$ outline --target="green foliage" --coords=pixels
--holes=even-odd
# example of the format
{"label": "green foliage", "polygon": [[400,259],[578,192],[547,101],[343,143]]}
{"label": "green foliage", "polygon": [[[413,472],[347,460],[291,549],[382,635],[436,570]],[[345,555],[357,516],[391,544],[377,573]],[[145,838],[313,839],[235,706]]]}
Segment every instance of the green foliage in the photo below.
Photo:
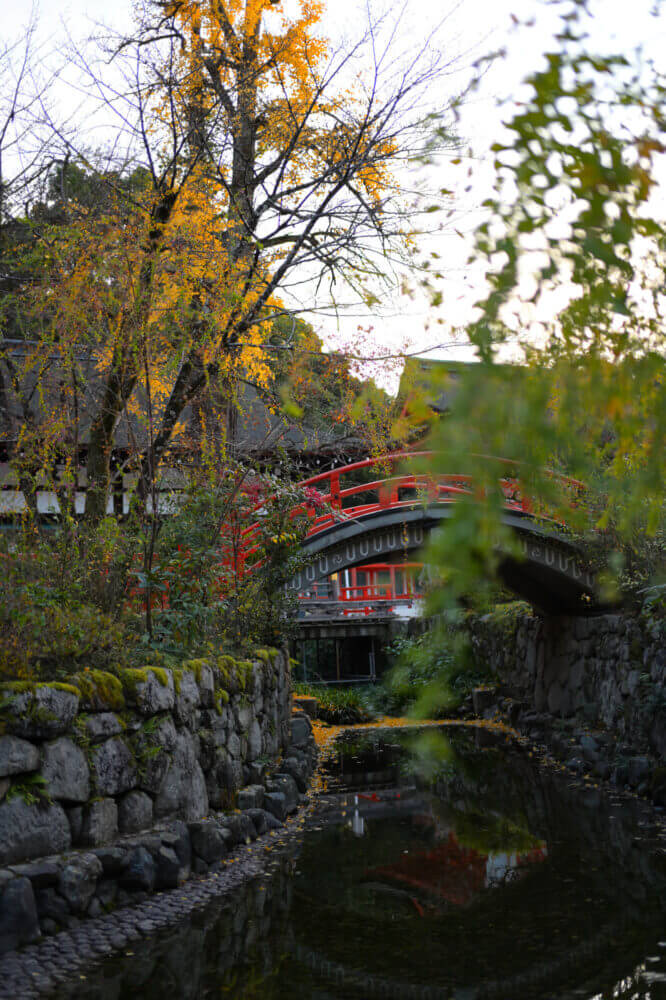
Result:
{"label": "green foliage", "polygon": [[[292,511],[304,502],[302,492],[283,478],[266,474],[260,476],[241,466],[225,463],[223,470],[206,470],[176,502],[174,511],[160,523],[152,565],[135,574],[143,599],[152,606],[150,634],[144,631],[145,625],[137,620],[136,627],[141,629],[140,640],[148,647],[175,656],[206,654],[222,645],[240,652],[252,650],[258,643],[276,643],[282,639],[293,598],[285,592],[285,584],[302,565],[300,543],[309,522],[304,510],[293,516]],[[254,522],[257,526],[250,537],[245,532]]]}
{"label": "green foliage", "polygon": [[356,688],[330,687],[323,685],[311,685],[299,683],[295,685],[294,690],[296,694],[316,698],[319,704],[318,717],[324,721],[337,725],[371,722],[375,716],[367,703],[363,692]]}
{"label": "green foliage", "polygon": [[0,583],[0,652],[0,676],[9,677],[28,676],[46,679],[55,676],[63,676],[71,670],[74,663],[83,661],[106,665],[122,652],[122,629],[108,616],[93,606],[62,601],[57,594],[39,586],[29,586],[10,592]]}
{"label": "green foliage", "polygon": [[123,624],[119,620],[124,592],[122,567],[132,539],[131,525],[126,527],[126,535],[122,536],[118,525],[110,520],[103,522],[94,536],[84,527],[66,519],[50,531],[36,532],[30,520],[10,536],[3,534],[0,543],[0,677],[51,679],[67,675],[79,664],[104,670],[123,662],[131,650]]}
{"label": "green foliage", "polygon": [[396,409],[395,401],[371,379],[362,380],[352,375],[350,359],[343,354],[325,351],[323,343],[310,325],[297,317],[283,316],[274,321],[270,342],[275,346],[276,356],[273,368],[276,389],[282,401],[282,410],[287,417],[296,421],[303,434],[312,434],[311,446],[323,438],[328,443],[336,439],[343,441],[352,434],[363,441],[372,453],[381,454],[389,450]]}
{"label": "green foliage", "polygon": [[41,774],[34,774],[27,776],[22,776],[18,779],[13,780],[5,798],[9,801],[14,798],[21,798],[27,805],[47,805],[51,804],[52,800],[47,791],[47,782]]}
{"label": "green foliage", "polygon": [[[509,139],[495,146],[496,186],[486,205],[489,220],[478,228],[474,259],[487,273],[488,291],[477,305],[477,318],[467,331],[480,363],[468,366],[457,383],[453,410],[432,437],[438,466],[473,475],[476,495],[456,506],[452,519],[434,543],[429,558],[442,567],[445,585],[441,604],[449,607],[477,592],[483,580],[496,572],[501,551],[516,552],[511,533],[502,523],[502,477],[515,478],[520,493],[533,499],[537,513],[566,523],[583,542],[590,540],[590,560],[606,567],[602,597],[613,597],[636,580],[663,581],[664,559],[666,424],[666,339],[662,299],[666,243],[666,223],[651,195],[662,167],[666,90],[660,72],[651,65],[631,65],[625,54],[606,55],[588,52],[584,0],[561,1],[562,27],[554,51],[545,54],[545,67],[528,78],[519,108],[505,124]],[[585,492],[551,474],[549,468],[585,482]],[[661,533],[661,541],[651,554],[643,543]],[[498,357],[511,355],[516,364],[498,364]],[[444,375],[430,393],[446,388]],[[555,301],[567,303],[556,312]]]}
{"label": "green foliage", "polygon": [[384,681],[377,695],[386,712],[399,715],[407,712],[416,717],[439,717],[456,708],[473,687],[488,680],[488,674],[482,666],[473,662],[468,638],[463,632],[449,628],[439,627],[415,637],[398,637],[388,649],[396,661]]}
{"label": "green foliage", "polygon": [[519,623],[533,614],[531,606],[524,601],[514,601],[509,603],[499,604],[493,607],[486,617],[493,631],[508,641],[514,639]]}
{"label": "green foliage", "polygon": [[[121,524],[109,517],[93,529],[65,518],[51,530],[38,532],[30,519],[0,543],[0,679],[63,679],[75,671],[90,700],[104,677],[138,663],[174,667],[185,658],[211,655],[222,646],[252,656],[257,644],[270,645],[259,654],[268,663],[275,654],[273,645],[282,641],[291,601],[283,586],[302,564],[299,543],[309,522],[305,513],[290,514],[304,499],[299,490],[272,477],[254,477],[246,483],[247,472],[237,467],[216,486],[208,479],[192,486],[172,516],[158,521],[152,566],[136,569],[146,537],[132,516]],[[243,562],[243,531],[256,520],[258,524],[249,558]],[[152,636],[147,630],[147,616],[141,605],[150,605]],[[263,516],[254,512],[263,498],[267,502]]]}

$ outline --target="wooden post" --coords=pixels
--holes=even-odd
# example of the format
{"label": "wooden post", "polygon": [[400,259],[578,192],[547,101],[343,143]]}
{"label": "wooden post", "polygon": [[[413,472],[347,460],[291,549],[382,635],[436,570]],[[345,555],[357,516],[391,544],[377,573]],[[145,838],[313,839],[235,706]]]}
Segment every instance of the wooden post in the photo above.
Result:
{"label": "wooden post", "polygon": [[336,673],[337,681],[339,682],[341,678],[340,675],[340,641],[338,637],[335,640],[336,664]]}
{"label": "wooden post", "polygon": [[342,505],[340,494],[340,475],[333,473],[330,478],[330,500],[331,508],[335,510],[340,510]]}

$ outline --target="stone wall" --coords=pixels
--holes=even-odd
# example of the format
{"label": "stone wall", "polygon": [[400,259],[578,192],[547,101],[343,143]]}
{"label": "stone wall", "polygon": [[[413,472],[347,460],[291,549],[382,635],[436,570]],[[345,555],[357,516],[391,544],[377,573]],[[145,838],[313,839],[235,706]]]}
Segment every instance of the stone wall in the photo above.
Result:
{"label": "stone wall", "polygon": [[[292,858],[278,858],[273,861],[270,877],[254,878],[250,884],[235,889],[231,898],[221,898],[208,904],[205,919],[184,920],[175,927],[164,929],[142,940],[139,948],[130,947],[114,955],[113,970],[105,969],[104,974],[88,971],[87,982],[59,982],[58,1000],[72,996],[79,1000],[112,1000],[144,994],[186,1000],[207,996],[257,996],[257,965],[265,974],[280,964],[289,950],[293,933],[289,917],[293,893]],[[7,990],[6,996],[21,997],[20,990],[10,994]]]}
{"label": "stone wall", "polygon": [[[149,830],[116,838],[112,844],[64,852],[0,868],[0,954],[37,941],[42,936],[66,930],[72,935],[67,946],[61,935],[57,942],[66,952],[58,967],[46,972],[39,967],[28,975],[57,975],[60,980],[72,977],[71,951],[74,937],[77,961],[113,952],[138,937],[151,934],[188,911],[188,899],[207,898],[216,892],[217,880],[196,884],[189,898],[185,890],[162,901],[150,898],[150,894],[180,887],[192,876],[221,870],[229,851],[277,831],[306,798],[305,793],[316,762],[317,753],[310,720],[304,713],[295,713],[288,724],[288,746],[271,772],[262,765],[262,782],[239,789],[234,810],[210,810],[207,816],[187,822],[177,818],[162,819]],[[14,976],[25,977],[25,962],[5,960],[0,971],[0,996],[22,996],[20,987],[2,990]]]}
{"label": "stone wall", "polygon": [[262,779],[266,766],[288,744],[292,694],[287,654],[274,650],[261,650],[254,661],[237,661],[227,656],[185,662],[178,671],[156,667],[121,671],[118,675],[86,670],[72,676],[67,684],[35,684],[18,682],[0,687],[0,867],[81,847],[96,847],[111,843],[120,835],[134,834],[164,820],[195,821],[214,810],[235,805],[238,789]]}
{"label": "stone wall", "polygon": [[515,698],[527,702],[533,711],[563,718],[574,718],[611,731],[616,740],[622,740],[636,749],[644,749],[660,759],[666,758],[666,635],[663,621],[615,614],[573,618],[539,618],[523,606],[508,605],[486,616],[470,619],[468,626],[475,656],[482,661]]}

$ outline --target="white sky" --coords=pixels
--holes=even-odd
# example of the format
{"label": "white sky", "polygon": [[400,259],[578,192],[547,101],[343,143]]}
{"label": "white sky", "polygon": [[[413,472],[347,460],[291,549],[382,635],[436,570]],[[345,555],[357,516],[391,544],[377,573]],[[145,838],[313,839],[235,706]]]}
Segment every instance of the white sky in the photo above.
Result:
{"label": "white sky", "polygon": [[[510,115],[513,100],[519,97],[521,80],[541,64],[544,51],[552,51],[552,33],[560,24],[554,7],[544,0],[410,0],[402,24],[405,45],[419,42],[431,27],[449,13],[439,36],[447,54],[460,55],[460,73],[450,78],[451,94],[461,87],[473,61],[488,52],[506,46],[509,57],[498,60],[488,72],[479,91],[463,106],[458,132],[465,147],[462,164],[451,164],[452,156],[443,159],[425,175],[434,187],[454,190],[455,219],[424,245],[437,250],[444,275],[442,307],[435,313],[422,301],[399,295],[371,315],[358,312],[338,320],[320,314],[309,317],[328,343],[347,343],[357,338],[357,326],[374,327],[372,335],[363,335],[366,342],[374,341],[374,346],[422,351],[439,342],[450,342],[452,329],[464,327],[471,317],[473,304],[483,286],[483,274],[466,266],[473,232],[481,217],[477,206],[487,196],[493,177],[488,147],[501,136],[501,122]],[[656,0],[592,0],[591,36],[593,44],[602,49],[628,53],[643,44],[651,53],[663,52],[666,32],[666,10],[658,20],[650,16]],[[52,43],[70,32],[74,38],[84,38],[99,20],[121,28],[130,21],[132,0],[39,0],[40,33]],[[364,18],[366,0],[330,0],[326,29],[333,38],[343,36]],[[31,0],[0,0],[3,34],[11,37],[29,17]],[[470,358],[470,351],[459,338],[454,347],[428,355],[432,357]],[[528,28],[516,28],[514,18],[522,22],[533,17],[535,24]],[[389,0],[373,0],[373,7],[389,5]],[[432,96],[441,103],[440,93]]]}

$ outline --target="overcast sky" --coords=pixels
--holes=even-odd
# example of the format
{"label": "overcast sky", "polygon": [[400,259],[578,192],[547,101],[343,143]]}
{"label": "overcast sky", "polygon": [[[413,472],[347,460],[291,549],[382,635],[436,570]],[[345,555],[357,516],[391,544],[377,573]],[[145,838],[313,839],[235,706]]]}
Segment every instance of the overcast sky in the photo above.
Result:
{"label": "overcast sky", "polygon": [[[406,44],[418,42],[434,25],[448,15],[439,35],[447,55],[459,56],[459,73],[448,78],[452,95],[461,87],[474,60],[489,51],[507,47],[509,57],[498,59],[488,72],[480,89],[463,107],[458,131],[467,151],[460,166],[444,158],[426,176],[435,186],[452,189],[457,217],[429,242],[439,253],[445,274],[443,306],[435,315],[423,301],[402,297],[383,303],[383,309],[370,316],[357,313],[339,320],[315,314],[310,319],[331,345],[352,339],[358,325],[373,326],[375,344],[400,348],[408,341],[411,350],[424,350],[442,341],[450,342],[450,329],[464,327],[471,315],[472,306],[482,286],[482,274],[469,269],[466,264],[473,230],[479,221],[478,204],[486,196],[493,177],[488,149],[501,133],[501,122],[510,115],[511,102],[520,96],[520,85],[525,76],[540,65],[545,51],[553,50],[552,36],[559,23],[552,5],[543,0],[409,0],[401,29]],[[643,44],[652,52],[663,52],[666,32],[666,10],[658,20],[650,16],[656,0],[592,0],[593,17],[590,28],[594,44],[600,49],[628,52]],[[131,21],[132,0],[41,0],[37,3],[41,35],[51,43],[68,32],[81,39],[90,33],[96,20],[122,27]],[[366,0],[330,0],[326,28],[331,37],[342,37],[363,19]],[[2,0],[2,28],[9,37],[19,30],[29,11],[29,0]],[[465,358],[471,356],[462,343],[430,356]],[[468,165],[473,169],[472,190],[465,192]],[[515,21],[535,20],[533,27],[516,29]],[[390,0],[374,0],[374,6],[386,6]]]}

